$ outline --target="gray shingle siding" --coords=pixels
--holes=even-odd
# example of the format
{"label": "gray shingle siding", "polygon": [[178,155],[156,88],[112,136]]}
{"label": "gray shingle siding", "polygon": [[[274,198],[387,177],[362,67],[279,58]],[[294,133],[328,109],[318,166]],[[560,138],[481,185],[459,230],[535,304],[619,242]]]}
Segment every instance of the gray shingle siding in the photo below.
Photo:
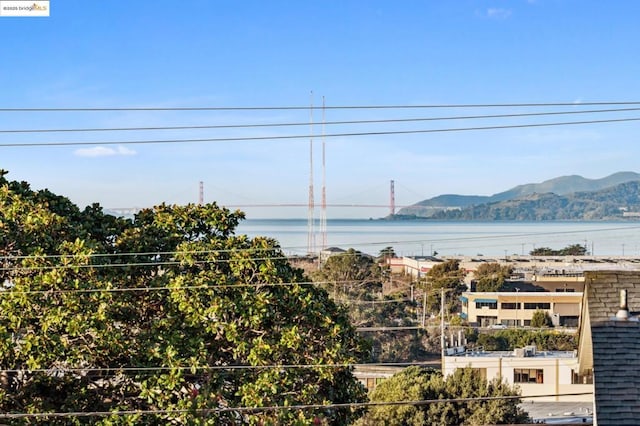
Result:
{"label": "gray shingle siding", "polygon": [[[592,342],[596,421],[599,426],[611,426],[640,425],[640,322],[635,320],[619,321],[612,320],[619,308],[621,288],[627,290],[628,309],[633,313],[640,311],[640,271],[598,271],[585,274],[587,288],[585,295],[591,326],[590,333]],[[582,329],[582,333],[590,331]]]}

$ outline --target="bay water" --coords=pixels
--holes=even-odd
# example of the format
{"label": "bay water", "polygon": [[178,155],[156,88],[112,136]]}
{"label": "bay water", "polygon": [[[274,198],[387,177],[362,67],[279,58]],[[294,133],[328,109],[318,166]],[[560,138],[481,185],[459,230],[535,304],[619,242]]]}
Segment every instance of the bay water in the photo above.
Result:
{"label": "bay water", "polygon": [[[526,255],[536,248],[545,247],[560,249],[573,244],[585,245],[590,254],[598,256],[640,256],[640,222],[635,221],[623,222],[517,222],[433,221],[429,220],[399,221],[356,219],[328,219],[327,224],[326,247],[353,248],[372,255],[378,255],[383,248],[392,247],[397,255],[402,256],[439,254],[444,256],[451,255],[473,256]],[[308,252],[309,231],[306,219],[248,219],[240,223],[237,233],[251,236],[267,236],[277,240],[285,253],[291,255],[302,255]],[[322,247],[322,237],[319,233],[319,221],[314,222],[312,252],[317,253]]]}

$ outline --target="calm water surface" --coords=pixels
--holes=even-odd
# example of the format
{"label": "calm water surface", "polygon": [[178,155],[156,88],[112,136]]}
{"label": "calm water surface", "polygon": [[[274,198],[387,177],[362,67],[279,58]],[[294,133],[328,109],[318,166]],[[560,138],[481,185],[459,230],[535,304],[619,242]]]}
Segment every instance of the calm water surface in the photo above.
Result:
{"label": "calm water surface", "polygon": [[[640,222],[451,222],[429,221],[394,221],[347,219],[329,219],[327,223],[327,246],[356,249],[374,255],[387,246],[392,246],[398,255],[428,255],[434,251],[441,255],[500,255],[527,254],[536,247],[547,247],[559,249],[571,244],[586,245],[589,252],[597,255],[640,256]],[[237,232],[251,236],[267,236],[277,239],[286,254],[306,254],[308,245],[307,219],[247,219],[240,224]],[[316,232],[314,247],[319,250],[322,240],[320,234]],[[316,223],[315,230],[320,228]]]}

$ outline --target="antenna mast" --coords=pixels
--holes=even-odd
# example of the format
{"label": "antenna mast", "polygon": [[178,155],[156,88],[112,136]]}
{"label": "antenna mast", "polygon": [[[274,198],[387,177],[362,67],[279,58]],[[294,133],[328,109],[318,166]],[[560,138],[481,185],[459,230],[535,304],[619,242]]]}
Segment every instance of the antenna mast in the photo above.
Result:
{"label": "antenna mast", "polygon": [[204,203],[204,185],[203,181],[200,181],[199,184],[199,197],[198,201],[199,205],[203,205]]}
{"label": "antenna mast", "polygon": [[325,115],[325,99],[323,95],[322,102],[323,100],[322,109],[322,181],[322,192],[321,197],[322,197],[320,229],[321,235],[321,247],[323,251],[326,248],[327,242],[327,214],[326,185],[326,177],[325,154],[325,122],[326,124]]}
{"label": "antenna mast", "polygon": [[308,246],[307,248],[308,254],[313,254],[315,250],[314,215],[314,199],[313,176],[313,91],[311,92],[310,111],[310,155],[309,159],[310,169],[309,179],[308,219]]}

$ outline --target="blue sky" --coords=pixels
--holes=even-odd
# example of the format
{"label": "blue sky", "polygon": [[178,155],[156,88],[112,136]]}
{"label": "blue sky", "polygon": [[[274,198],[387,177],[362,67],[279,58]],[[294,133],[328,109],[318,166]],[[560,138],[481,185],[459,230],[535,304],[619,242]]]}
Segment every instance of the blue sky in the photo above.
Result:
{"label": "blue sky", "polygon": [[[296,106],[321,105],[323,95],[328,106],[553,103],[575,103],[570,107],[367,110],[325,110],[325,121],[396,119],[616,108],[621,106],[589,107],[585,102],[640,101],[637,79],[640,72],[638,49],[640,3],[635,1],[413,1],[155,1],[151,2],[52,0],[50,18],[0,18],[1,108],[138,107],[214,107]],[[573,174],[596,179],[618,171],[640,171],[637,160],[640,149],[636,139],[640,122],[455,132],[326,138],[326,179],[328,204],[387,204],[390,179],[395,180],[396,204],[405,205],[445,193],[490,195],[518,185]],[[14,147],[0,146],[0,167],[10,171],[9,177],[68,196],[81,207],[96,201],[107,207],[146,207],[165,201],[171,203],[197,202],[199,181],[204,181],[205,200],[233,206],[308,202],[309,140],[302,139],[189,143]],[[288,123],[309,123],[310,110],[271,110],[267,111],[23,112],[0,112],[0,130]],[[83,142],[308,135],[310,126],[294,127],[38,134],[0,133],[0,143]],[[545,117],[325,126],[325,133],[400,131],[640,117],[639,111]],[[306,208],[245,207],[248,217],[307,217]],[[379,217],[388,213],[388,208],[328,208],[328,217]],[[315,124],[315,204],[321,203],[321,125]],[[322,111],[316,108],[312,120],[322,122]]]}

